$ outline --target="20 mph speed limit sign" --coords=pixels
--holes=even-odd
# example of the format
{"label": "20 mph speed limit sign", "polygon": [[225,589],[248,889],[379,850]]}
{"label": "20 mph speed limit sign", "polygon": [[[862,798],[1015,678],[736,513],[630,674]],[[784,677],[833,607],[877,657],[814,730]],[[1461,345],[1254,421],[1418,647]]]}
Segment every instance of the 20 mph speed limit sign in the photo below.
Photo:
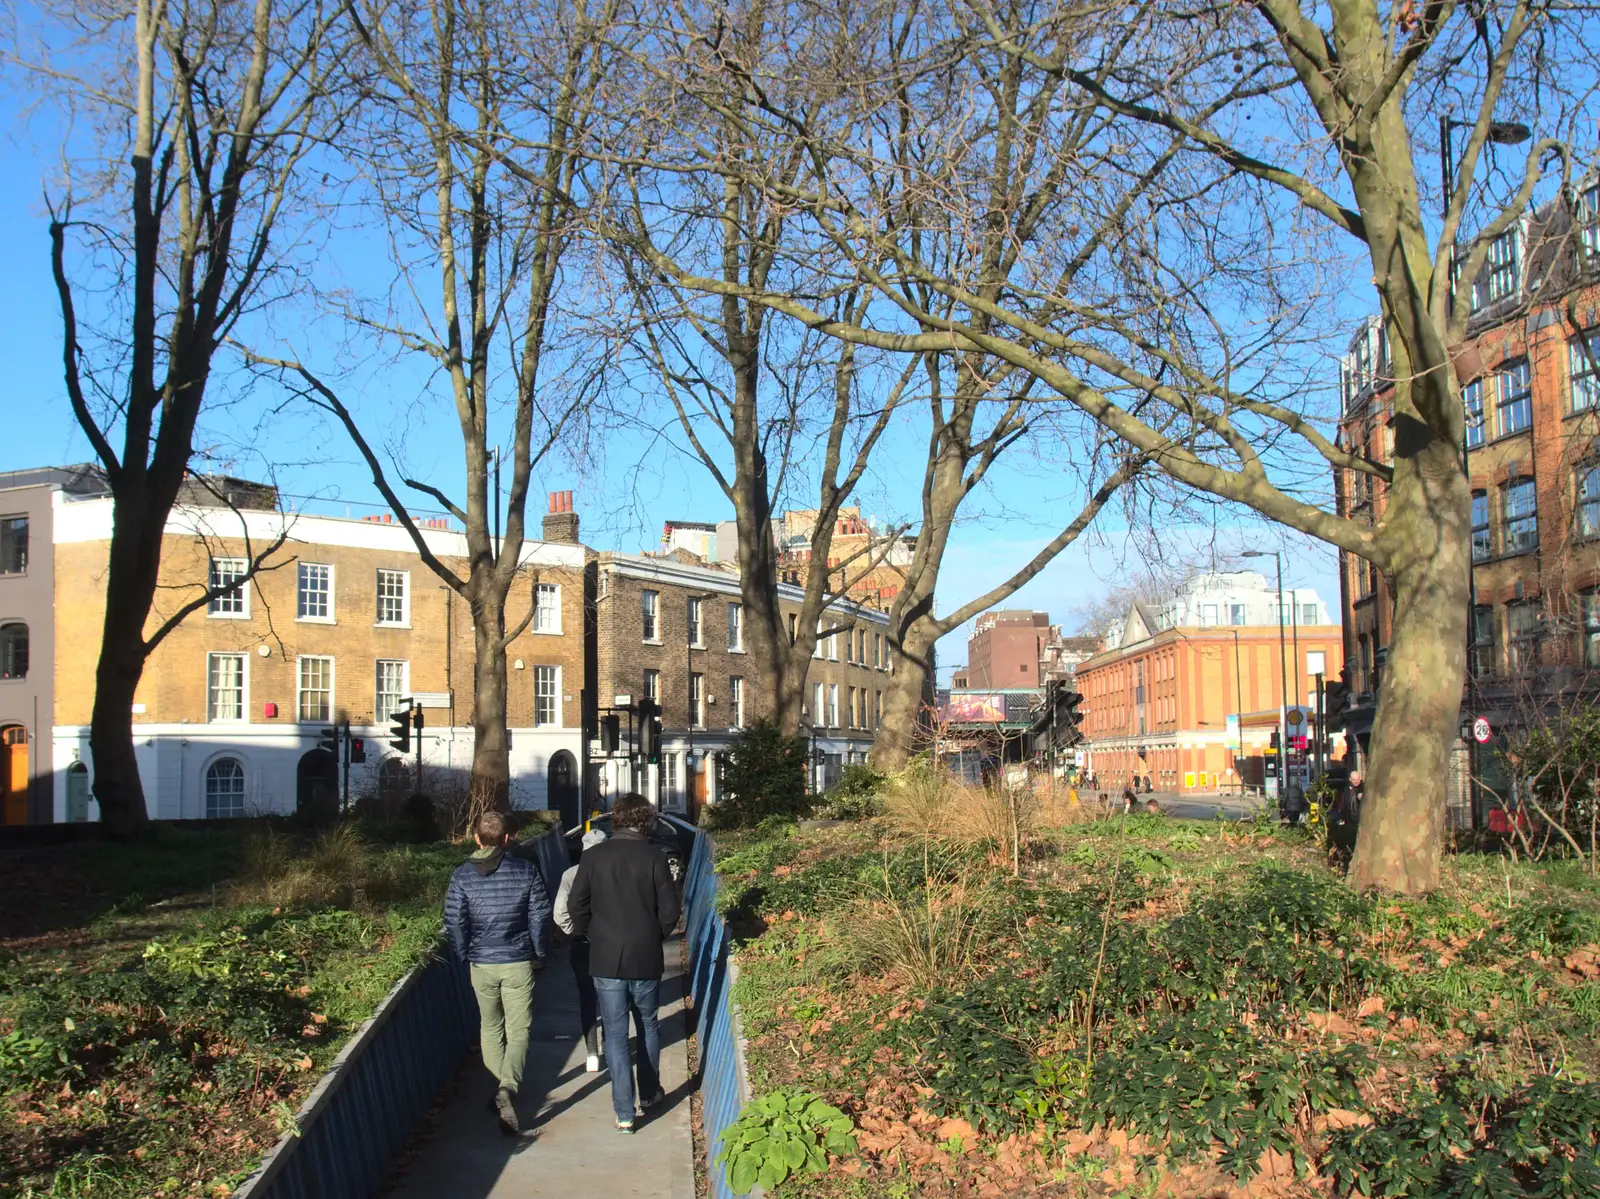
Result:
{"label": "20 mph speed limit sign", "polygon": [[1491,739],[1492,733],[1491,727],[1487,718],[1480,716],[1474,719],[1472,723],[1472,737],[1479,744],[1486,744]]}

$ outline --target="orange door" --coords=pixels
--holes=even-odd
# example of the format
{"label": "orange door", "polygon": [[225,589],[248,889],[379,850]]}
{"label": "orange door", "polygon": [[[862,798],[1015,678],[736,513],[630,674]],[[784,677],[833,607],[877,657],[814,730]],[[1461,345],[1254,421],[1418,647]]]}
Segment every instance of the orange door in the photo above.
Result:
{"label": "orange door", "polygon": [[4,789],[3,823],[7,825],[27,823],[29,768],[26,730],[18,725],[0,731],[4,760],[0,765],[0,784]]}

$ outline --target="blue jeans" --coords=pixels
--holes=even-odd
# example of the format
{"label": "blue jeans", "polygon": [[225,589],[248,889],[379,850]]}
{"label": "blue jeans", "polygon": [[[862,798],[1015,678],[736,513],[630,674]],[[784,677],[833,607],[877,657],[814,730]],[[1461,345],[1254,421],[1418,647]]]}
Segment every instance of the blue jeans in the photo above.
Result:
{"label": "blue jeans", "polygon": [[629,1016],[631,1012],[639,1033],[637,1069],[639,1094],[643,1099],[651,1099],[662,1090],[659,1075],[660,1042],[658,1016],[658,980],[594,977],[604,1035],[614,1112],[618,1121],[632,1122],[635,1114],[634,1063],[629,1052]]}

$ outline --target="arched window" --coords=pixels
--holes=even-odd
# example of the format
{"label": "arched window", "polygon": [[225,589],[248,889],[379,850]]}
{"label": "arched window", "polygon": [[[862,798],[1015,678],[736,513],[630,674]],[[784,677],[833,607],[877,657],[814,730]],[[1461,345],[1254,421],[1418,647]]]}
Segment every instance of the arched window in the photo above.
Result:
{"label": "arched window", "polygon": [[0,626],[0,679],[19,680],[27,676],[29,663],[29,632],[28,625],[18,622]]}
{"label": "arched window", "polygon": [[206,771],[205,785],[207,818],[225,818],[244,816],[245,773],[241,763],[233,758],[221,758],[211,764]]}

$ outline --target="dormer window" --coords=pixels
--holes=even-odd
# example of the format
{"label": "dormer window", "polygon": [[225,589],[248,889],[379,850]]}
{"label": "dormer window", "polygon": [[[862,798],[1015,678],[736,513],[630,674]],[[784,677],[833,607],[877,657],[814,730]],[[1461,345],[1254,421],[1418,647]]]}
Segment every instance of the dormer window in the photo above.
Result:
{"label": "dormer window", "polygon": [[1492,239],[1483,268],[1473,287],[1472,308],[1474,312],[1517,294],[1520,284],[1521,262],[1521,231],[1519,225]]}

